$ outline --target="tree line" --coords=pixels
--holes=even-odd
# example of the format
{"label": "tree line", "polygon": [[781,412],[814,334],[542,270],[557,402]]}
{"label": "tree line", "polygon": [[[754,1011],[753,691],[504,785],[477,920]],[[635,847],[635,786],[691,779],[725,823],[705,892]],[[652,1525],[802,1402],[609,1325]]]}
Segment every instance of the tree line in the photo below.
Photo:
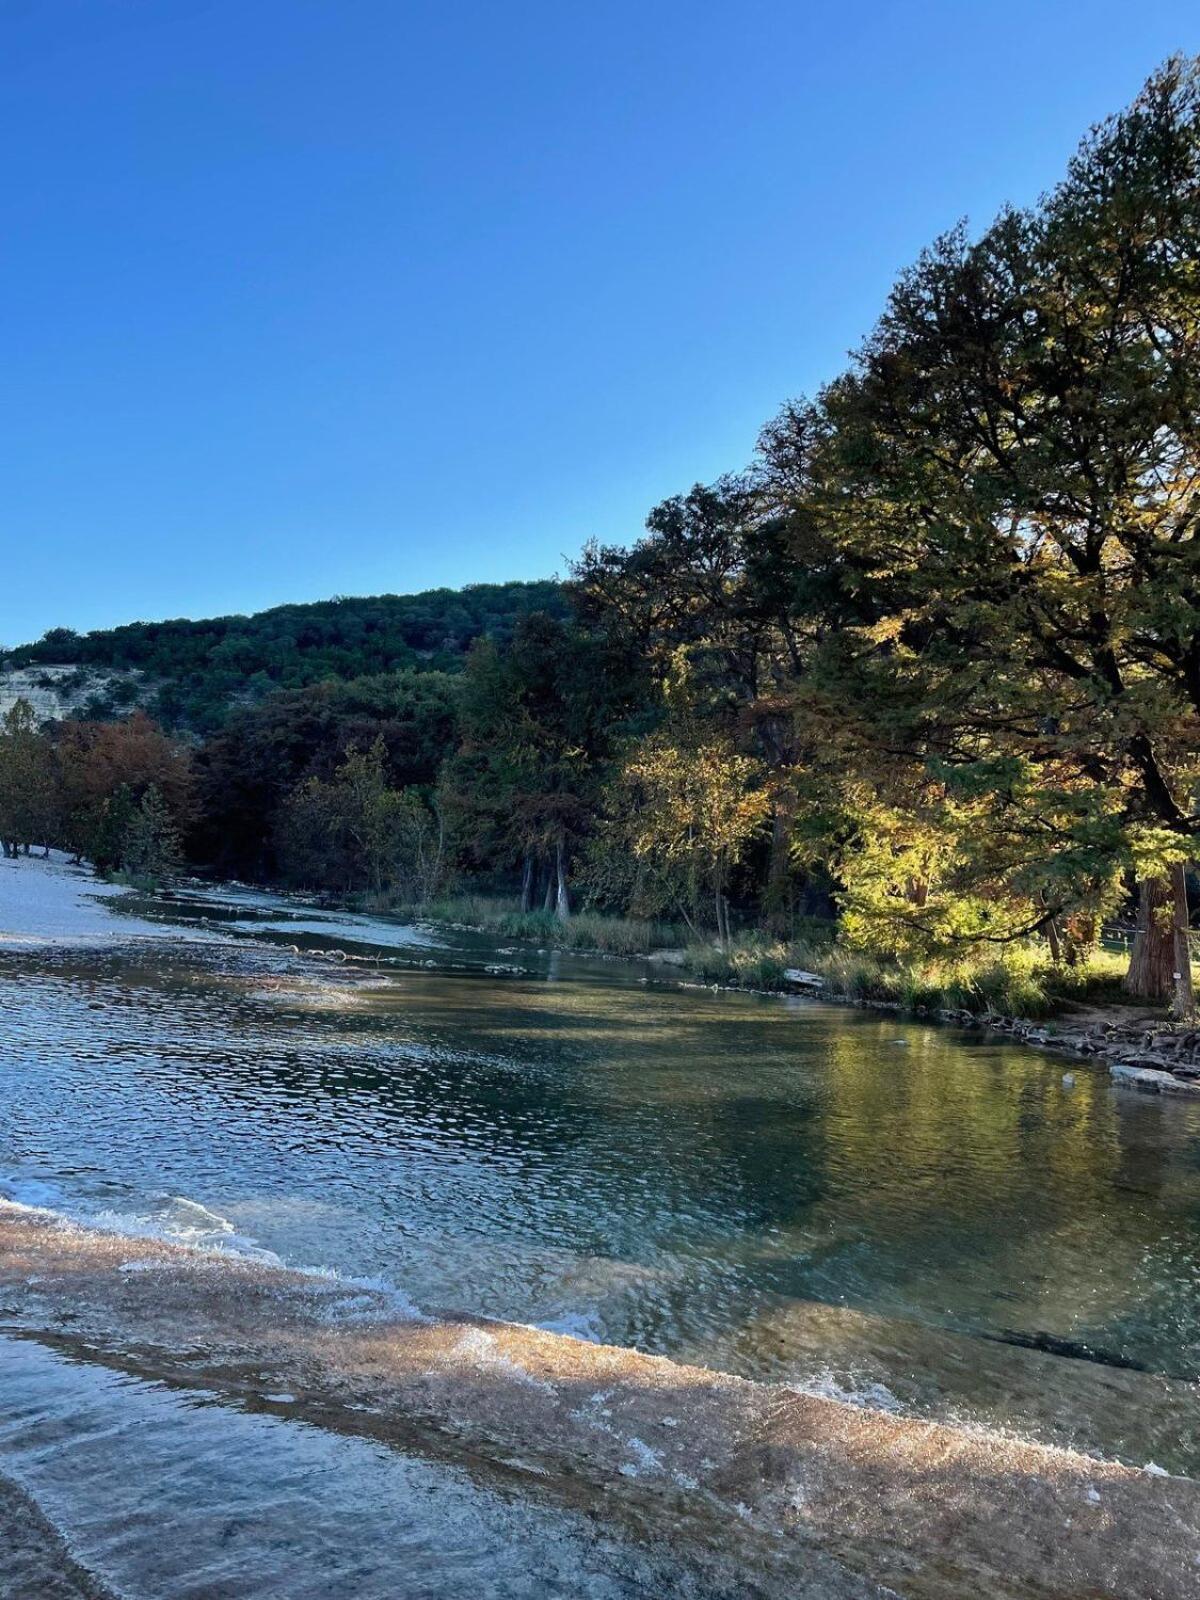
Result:
{"label": "tree line", "polygon": [[[564,586],[565,603],[528,610],[501,636],[476,638],[461,673],[396,670],[270,694],[188,749],[135,717],[113,764],[109,833],[98,824],[94,793],[74,811],[68,769],[95,771],[105,740],[86,724],[7,728],[0,746],[0,809],[6,841],[51,838],[98,860],[86,838],[142,838],[150,825],[134,822],[153,794],[192,860],[226,873],[341,890],[428,898],[457,875],[519,891],[522,905],[568,916],[578,901],[635,915],[669,915],[723,944],[747,922],[787,934],[799,913],[836,912],[840,939],[895,959],[958,959],[1034,940],[1062,964],[1084,961],[1106,919],[1133,900],[1140,921],[1131,988],[1191,1010],[1187,886],[1200,815],[1200,68],[1174,59],[1153,76],[1135,102],[1086,136],[1060,184],[1032,208],[1005,210],[978,238],[956,226],[897,281],[880,320],[840,377],[768,422],[750,466],[662,503],[632,547],[589,546]],[[35,739],[56,779],[13,779]],[[37,828],[3,808],[55,791]],[[174,784],[148,754],[155,738],[172,751]]]}

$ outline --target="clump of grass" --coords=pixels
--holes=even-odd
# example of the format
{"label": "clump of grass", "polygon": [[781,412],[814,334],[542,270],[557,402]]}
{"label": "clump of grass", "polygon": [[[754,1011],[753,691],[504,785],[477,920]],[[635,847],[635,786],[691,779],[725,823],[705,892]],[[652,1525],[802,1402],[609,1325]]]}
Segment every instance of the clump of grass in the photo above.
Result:
{"label": "clump of grass", "polygon": [[767,990],[790,990],[794,987],[784,974],[794,968],[819,974],[830,991],[855,999],[898,998],[896,986],[883,981],[881,967],[869,957],[858,956],[824,938],[817,943],[775,940],[758,932],[737,936],[726,951],[714,944],[694,942],[686,948],[685,963],[690,975],[701,982],[728,983],[743,987]]}
{"label": "clump of grass", "polygon": [[985,958],[905,962],[851,949],[826,938],[782,943],[751,934],[736,939],[728,951],[699,943],[687,947],[687,969],[696,980],[764,990],[790,990],[794,986],[783,976],[790,967],[814,972],[824,980],[826,993],[856,1001],[894,1004],[911,1012],[954,1010],[1032,1019],[1050,1016],[1072,1004],[1112,1005],[1121,1003],[1124,960],[1119,953],[1099,949],[1077,967],[1055,967],[1046,953],[1033,944],[1015,945]]}
{"label": "clump of grass", "polygon": [[1093,951],[1085,965],[1051,970],[1047,984],[1047,994],[1053,1003],[1102,1006],[1126,1004],[1144,1010],[1145,1002],[1131,999],[1126,993],[1123,986],[1129,958],[1127,952],[1105,949]]}
{"label": "clump of grass", "polygon": [[485,924],[486,930],[507,938],[546,946],[632,957],[660,949],[678,947],[682,942],[682,932],[676,925],[666,922],[615,917],[587,911],[578,912],[564,921],[549,912],[522,913],[518,910],[494,918]]}
{"label": "clump of grass", "polygon": [[997,955],[972,959],[905,962],[853,951],[839,951],[827,970],[818,953],[814,968],[826,976],[832,991],[863,1001],[886,1001],[912,1012],[955,1010],[1027,1018],[1046,1016],[1056,1007],[1046,985],[1052,967],[1028,946],[1014,946]]}
{"label": "clump of grass", "polygon": [[561,948],[633,957],[661,949],[682,947],[685,931],[671,922],[616,917],[582,910],[563,922],[551,911],[522,912],[514,899],[464,894],[442,897],[422,905],[407,904],[388,896],[361,897],[355,902],[361,909],[407,916],[425,922],[471,927],[504,940]]}
{"label": "clump of grass", "polygon": [[490,928],[513,912],[513,901],[503,897],[480,894],[446,894],[424,904],[408,906],[407,910],[413,917],[423,921],[465,925],[482,928]]}
{"label": "clump of grass", "polygon": [[741,987],[770,990],[781,990],[791,987],[784,976],[787,967],[800,964],[794,958],[796,947],[760,934],[747,934],[736,937],[727,951],[715,945],[694,941],[685,948],[685,966],[691,976],[701,982],[731,983]]}
{"label": "clump of grass", "polygon": [[353,909],[372,914],[397,916],[415,920],[483,927],[510,913],[515,907],[510,899],[479,894],[446,894],[429,901],[417,902],[397,891],[385,890],[377,893],[364,891],[342,898],[341,903],[349,904]]}

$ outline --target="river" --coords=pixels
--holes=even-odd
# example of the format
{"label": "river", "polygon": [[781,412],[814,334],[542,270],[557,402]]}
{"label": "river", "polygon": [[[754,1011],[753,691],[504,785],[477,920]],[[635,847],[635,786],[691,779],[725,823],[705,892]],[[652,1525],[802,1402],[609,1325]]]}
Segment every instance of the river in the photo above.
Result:
{"label": "river", "polygon": [[[687,987],[651,965],[496,945],[473,933],[324,912],[244,889],[90,899],[94,887],[62,865],[16,862],[0,872],[0,1194],[108,1230],[208,1246],[384,1289],[402,1311],[480,1313],[910,1416],[962,1423],[1195,1476],[1200,1468],[1200,1106],[1115,1090],[1102,1067],[1066,1062],[993,1037],[822,1003]],[[83,1406],[101,1415],[117,1382],[12,1343],[0,1355],[10,1419],[0,1418],[0,1461],[28,1456],[31,1397],[86,1390]],[[138,1393],[152,1447],[177,1401]],[[241,1418],[248,1458],[280,1459],[254,1430],[288,1425]],[[335,1472],[322,1453],[352,1446],[308,1444],[303,1473]],[[495,1550],[482,1535],[478,1559],[497,1574]],[[170,1425],[214,1429],[191,1413]],[[65,1506],[71,1493],[51,1482],[48,1497]]]}

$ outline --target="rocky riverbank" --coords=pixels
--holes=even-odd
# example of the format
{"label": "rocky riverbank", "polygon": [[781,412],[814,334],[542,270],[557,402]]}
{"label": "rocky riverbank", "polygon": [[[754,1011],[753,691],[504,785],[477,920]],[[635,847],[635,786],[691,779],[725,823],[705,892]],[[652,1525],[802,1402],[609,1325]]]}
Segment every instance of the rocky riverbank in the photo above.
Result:
{"label": "rocky riverbank", "polygon": [[1053,1024],[1015,1018],[979,1016],[966,1011],[940,1010],[937,1019],[965,1027],[984,1027],[1007,1035],[1027,1046],[1105,1062],[1116,1081],[1151,1092],[1200,1095],[1200,1028],[1187,1024],[1126,1022],[1101,1018],[1073,1022],[1068,1018]]}

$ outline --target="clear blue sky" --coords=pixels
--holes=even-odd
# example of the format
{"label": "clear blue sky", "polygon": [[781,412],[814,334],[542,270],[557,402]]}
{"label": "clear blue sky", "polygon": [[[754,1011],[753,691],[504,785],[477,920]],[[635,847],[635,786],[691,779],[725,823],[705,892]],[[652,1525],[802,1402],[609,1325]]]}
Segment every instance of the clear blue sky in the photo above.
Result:
{"label": "clear blue sky", "polygon": [[135,619],[256,609],[286,600],[552,574],[590,537],[631,539],[656,499],[746,462],[760,426],[784,400],[832,376],[878,312],[893,276],[931,236],[964,214],[981,226],[1003,200],[1028,201],[1055,179],[1085,126],[1131,99],[1145,75],[1173,49],[1200,50],[1196,0],[731,0],[465,3],[427,0],[0,0],[3,166],[0,642],[19,643],[58,623],[86,628]]}

